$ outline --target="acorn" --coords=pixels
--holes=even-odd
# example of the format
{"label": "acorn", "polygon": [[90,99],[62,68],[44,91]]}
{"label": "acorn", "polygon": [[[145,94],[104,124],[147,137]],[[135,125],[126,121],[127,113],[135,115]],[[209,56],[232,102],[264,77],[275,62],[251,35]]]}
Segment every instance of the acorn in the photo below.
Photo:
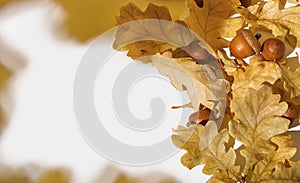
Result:
{"label": "acorn", "polygon": [[194,41],[190,43],[185,49],[189,56],[195,59],[196,60],[204,60],[208,59],[209,55],[208,51],[205,49],[199,46],[198,41]]}
{"label": "acorn", "polygon": [[261,46],[256,37],[252,32],[246,29],[243,29],[234,37],[230,43],[230,45],[229,47],[231,55],[237,58],[244,59],[242,58],[246,58],[255,54],[257,55],[260,54]]}
{"label": "acorn", "polygon": [[246,7],[246,8],[250,6],[252,2],[251,0],[240,0],[242,6]]}
{"label": "acorn", "polygon": [[270,38],[266,40],[265,40],[262,47],[262,55],[264,59],[271,61],[278,61],[283,58],[283,57],[285,53],[285,44],[280,39],[274,38]]}
{"label": "acorn", "polygon": [[189,124],[200,124],[205,126],[207,122],[208,122],[210,118],[211,110],[207,108],[200,110],[196,112],[191,115],[190,114],[189,120]]}

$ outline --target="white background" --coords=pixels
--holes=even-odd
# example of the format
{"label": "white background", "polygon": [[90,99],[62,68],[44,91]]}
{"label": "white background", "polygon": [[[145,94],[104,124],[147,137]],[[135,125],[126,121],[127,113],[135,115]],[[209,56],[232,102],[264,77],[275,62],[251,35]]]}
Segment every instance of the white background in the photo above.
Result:
{"label": "white background", "polygon": [[[199,167],[190,171],[180,164],[181,152],[161,163],[145,167],[132,167],[115,164],[104,159],[87,145],[81,136],[76,124],[73,109],[72,93],[74,76],[80,60],[88,48],[89,44],[83,45],[55,35],[55,26],[62,16],[62,11],[52,4],[44,2],[28,3],[8,6],[0,11],[0,59],[10,68],[15,71],[10,81],[9,88],[5,94],[1,94],[1,104],[9,115],[9,124],[1,138],[0,149],[0,156],[3,162],[15,166],[21,166],[28,163],[38,164],[44,167],[64,166],[71,169],[75,177],[75,182],[90,182],[108,165],[115,165],[124,170],[135,174],[156,171],[160,171],[174,176],[183,182],[204,182],[208,178],[203,176]],[[162,96],[168,95],[168,90],[162,90]],[[137,116],[146,111],[145,110],[137,111]],[[142,104],[131,104],[131,108],[135,107]]]}

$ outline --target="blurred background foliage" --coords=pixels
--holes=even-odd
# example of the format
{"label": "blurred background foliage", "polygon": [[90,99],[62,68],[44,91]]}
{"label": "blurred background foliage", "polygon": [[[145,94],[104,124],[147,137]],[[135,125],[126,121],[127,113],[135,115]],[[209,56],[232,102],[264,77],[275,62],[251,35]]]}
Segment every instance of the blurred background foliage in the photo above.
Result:
{"label": "blurred background foliage", "polygon": [[123,6],[130,2],[133,2],[143,9],[145,9],[149,2],[159,5],[165,5],[169,8],[174,19],[180,19],[184,14],[184,9],[186,0],[133,0],[86,0],[82,1],[66,0],[54,0],[62,6],[66,13],[66,16],[62,28],[67,31],[67,35],[81,42],[87,41],[97,36],[113,27],[115,24],[115,18],[119,13],[119,9]]}
{"label": "blurred background foliage", "polygon": [[[187,8],[185,8],[186,0],[86,0],[82,1],[78,0],[51,0],[58,4],[58,6],[61,6],[65,13],[65,18],[63,21],[62,25],[58,25],[59,31],[63,31],[68,36],[75,39],[80,42],[84,42],[88,41],[113,27],[115,24],[115,18],[119,13],[119,9],[123,6],[130,2],[132,2],[142,9],[145,9],[147,5],[151,2],[157,5],[163,5],[168,7],[174,20],[181,19],[184,17],[187,12]],[[7,5],[12,2],[27,1],[25,0],[0,0],[0,7]]]}
{"label": "blurred background foliage", "polygon": [[0,0],[0,7],[2,7],[14,1],[21,1],[19,0]]}
{"label": "blurred background foliage", "polygon": [[[0,94],[1,92],[5,86],[5,85],[12,74],[12,72],[7,68],[3,65],[1,64],[2,62],[2,60],[0,60]],[[0,136],[1,136],[3,128],[4,128],[7,120],[5,119],[7,119],[5,115],[5,112],[3,111],[1,100],[0,102]]]}
{"label": "blurred background foliage", "polygon": [[[104,0],[47,0],[56,3],[64,12],[64,16],[60,24],[57,25],[55,34],[62,33],[69,39],[70,38],[75,40],[79,43],[85,43],[100,35],[111,28],[115,25],[115,18],[119,13],[119,8],[130,2],[136,3],[141,9],[145,9],[147,5],[151,2],[158,5],[164,5],[169,7],[173,20],[182,19],[187,11],[186,5],[186,0]],[[1,163],[1,156],[0,158],[0,183],[69,183],[73,182],[71,174],[66,168],[45,169],[41,168],[33,168],[30,166],[19,167],[7,166]],[[179,182],[169,175],[163,175],[158,172],[137,177],[123,172],[114,167],[109,166],[109,172],[104,172],[103,176],[94,181],[96,183],[103,183],[103,180],[110,180],[105,182],[106,183],[175,183]],[[6,67],[4,63],[10,62],[10,60],[4,60],[0,58],[0,89],[1,97],[5,97],[1,94],[5,89],[10,78],[16,71],[12,71]],[[2,103],[0,97],[0,137],[2,131],[6,125],[9,114],[1,108]],[[0,0],[0,12],[4,6],[17,4],[17,3],[31,0]],[[6,54],[4,49],[0,49],[0,56]],[[1,48],[5,48],[5,45],[1,45]],[[110,173],[113,171],[117,173],[114,174]]]}

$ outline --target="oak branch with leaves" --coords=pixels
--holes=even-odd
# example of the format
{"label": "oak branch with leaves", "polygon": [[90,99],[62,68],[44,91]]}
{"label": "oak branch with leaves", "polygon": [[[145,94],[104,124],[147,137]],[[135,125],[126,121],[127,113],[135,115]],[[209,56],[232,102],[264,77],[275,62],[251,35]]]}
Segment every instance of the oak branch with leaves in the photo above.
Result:
{"label": "oak branch with leaves", "polygon": [[[187,0],[189,14],[182,20],[173,21],[167,8],[150,4],[145,11],[140,10],[137,6],[131,3],[121,8],[120,15],[116,18],[119,25],[134,21],[153,19],[160,20],[150,32],[149,27],[139,24],[139,28],[127,26],[126,28],[120,27],[115,37],[114,48],[120,51],[128,51],[128,56],[134,59],[139,59],[145,63],[150,63],[158,69],[162,75],[168,76],[173,85],[179,90],[187,90],[192,103],[182,106],[195,108],[195,113],[191,115],[186,127],[180,126],[175,130],[172,139],[175,146],[186,151],[180,162],[189,169],[204,164],[203,173],[211,176],[208,183],[263,182],[300,182],[300,161],[294,157],[298,149],[292,145],[299,132],[289,132],[294,127],[299,125],[300,91],[300,66],[298,56],[290,55],[300,44],[300,6],[293,4],[286,5],[286,0],[271,0],[267,1],[255,0]],[[197,35],[198,39],[192,39],[191,33],[171,31],[170,27],[162,26],[164,20],[182,25]],[[138,41],[133,41],[142,36],[154,37],[158,39]],[[165,35],[167,39],[159,39],[159,35]],[[124,45],[124,36],[129,43]],[[173,44],[180,42],[180,46]]]}

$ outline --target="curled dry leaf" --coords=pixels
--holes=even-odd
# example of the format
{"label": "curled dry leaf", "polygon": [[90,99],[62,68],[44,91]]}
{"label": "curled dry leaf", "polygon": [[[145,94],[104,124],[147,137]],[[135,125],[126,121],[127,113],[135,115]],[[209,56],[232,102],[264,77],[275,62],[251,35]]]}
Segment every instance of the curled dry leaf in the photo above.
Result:
{"label": "curled dry leaf", "polygon": [[287,103],[283,102],[280,103],[280,95],[273,95],[270,87],[265,86],[258,90],[250,89],[245,90],[245,97],[242,98],[234,97],[231,102],[231,109],[233,113],[235,113],[239,120],[240,121],[231,121],[229,124],[229,133],[236,139],[243,143],[246,149],[241,150],[241,154],[246,158],[246,163],[245,168],[243,172],[246,175],[251,170],[253,165],[258,162],[258,157],[262,154],[266,154],[274,151],[275,147],[269,140],[276,135],[286,132],[288,129],[290,121],[280,116],[284,114],[288,107]]}
{"label": "curled dry leaf", "polygon": [[229,141],[229,135],[226,129],[218,133],[216,123],[210,120],[205,126],[199,125],[193,125],[187,128],[183,127],[178,127],[178,129],[174,130],[175,133],[172,137],[173,143],[179,148],[183,149],[188,152],[181,158],[182,164],[191,169],[198,165],[205,164],[203,169],[203,173],[210,175],[217,173],[221,173],[222,177],[228,177],[229,180],[236,181],[239,179],[239,166],[235,166],[235,161],[236,157],[235,152],[232,147],[226,152],[225,144]]}
{"label": "curled dry leaf", "polygon": [[193,108],[197,111],[200,105],[201,104],[210,109],[214,111],[217,119],[218,118],[225,113],[224,112],[226,105],[227,83],[225,79],[217,77],[217,72],[214,68],[209,65],[199,65],[193,60],[188,58],[176,59],[171,58],[166,55],[155,55],[152,59],[152,63],[159,71],[163,75],[169,77],[174,87],[179,90],[187,90],[189,96],[191,100]]}

